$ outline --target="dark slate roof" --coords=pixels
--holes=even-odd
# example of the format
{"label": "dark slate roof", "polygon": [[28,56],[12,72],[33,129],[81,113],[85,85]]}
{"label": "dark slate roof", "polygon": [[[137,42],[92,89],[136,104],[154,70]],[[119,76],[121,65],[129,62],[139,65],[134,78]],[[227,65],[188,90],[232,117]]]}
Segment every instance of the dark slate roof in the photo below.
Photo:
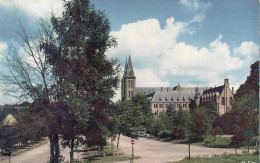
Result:
{"label": "dark slate roof", "polygon": [[173,102],[188,102],[191,100],[189,99],[194,99],[196,93],[194,92],[196,91],[190,92],[192,91],[172,91],[166,92],[156,91],[153,96],[152,100],[150,101],[155,102],[170,102],[168,103]]}
{"label": "dark slate roof", "polygon": [[224,88],[224,85],[220,86],[208,89],[203,91],[203,94],[215,93],[218,92],[220,94]]}
{"label": "dark slate roof", "polygon": [[128,63],[126,60],[127,63],[125,67],[123,78],[135,78],[135,77],[134,73],[131,59],[130,54],[129,56]]}

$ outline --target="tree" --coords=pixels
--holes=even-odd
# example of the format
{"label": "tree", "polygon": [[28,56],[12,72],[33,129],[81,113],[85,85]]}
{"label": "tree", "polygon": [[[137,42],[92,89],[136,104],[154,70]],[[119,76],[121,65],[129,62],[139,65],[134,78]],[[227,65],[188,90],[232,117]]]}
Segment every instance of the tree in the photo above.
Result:
{"label": "tree", "polygon": [[190,132],[190,141],[198,141],[203,140],[203,137],[209,134],[211,130],[211,121],[208,112],[202,107],[198,107],[192,112],[191,112],[189,128]]}
{"label": "tree", "polygon": [[114,122],[115,126],[113,126],[118,135],[118,143],[117,148],[119,144],[119,139],[121,134],[129,137],[136,138],[137,138],[137,131],[138,131],[142,130],[144,126],[143,125],[145,120],[144,117],[147,116],[143,114],[141,105],[135,105],[132,100],[128,100],[128,101],[121,102],[117,102],[116,106],[115,106],[111,112],[112,117],[111,118]]}
{"label": "tree", "polygon": [[188,126],[189,128],[189,114],[186,110],[185,112],[181,107],[177,112],[177,114],[174,114],[173,119],[172,136],[173,138],[182,139],[186,139],[188,135],[189,130]]}
{"label": "tree", "polygon": [[222,120],[224,123],[224,129],[225,129],[232,132],[229,134],[234,134],[234,138],[233,136],[232,141],[235,145],[240,145],[245,141],[245,137],[243,134],[243,130],[253,130],[255,134],[258,134],[259,125],[258,121],[259,109],[258,110],[259,104],[259,96],[258,98],[259,90],[259,61],[258,61],[251,65],[251,69],[250,74],[245,82],[246,83],[241,84],[237,91],[231,111],[223,115]]}
{"label": "tree", "polygon": [[233,143],[241,144],[245,141],[245,137],[243,134],[243,130],[253,130],[255,134],[258,134],[259,126],[258,118],[259,112],[259,108],[258,110],[259,104],[258,100],[258,95],[253,89],[252,92],[246,95],[244,95],[239,98],[237,98],[230,113],[226,116],[226,121],[228,122],[229,126],[228,126],[230,130],[234,132],[231,133],[234,134]]}
{"label": "tree", "polygon": [[170,103],[167,107],[166,113],[169,117],[173,117],[175,112],[175,109],[173,105],[171,104]]}
{"label": "tree", "polygon": [[246,82],[241,85],[240,86],[236,92],[235,98],[238,98],[249,93],[253,90],[258,94],[259,92],[259,61],[257,61],[250,66],[251,70],[250,71],[250,75],[248,76]]}
{"label": "tree", "polygon": [[[104,54],[109,47],[116,46],[116,42],[114,38],[110,36],[110,25],[108,20],[103,11],[96,10],[89,0],[75,0],[65,2],[64,5],[65,10],[60,18],[53,16],[51,20],[55,35],[51,36],[51,38],[42,44],[42,48],[48,56],[47,62],[53,66],[53,76],[58,79],[57,84],[60,89],[57,94],[58,99],[66,109],[71,122],[69,128],[72,134],[66,138],[70,141],[71,153],[70,152],[71,160],[73,162],[73,156],[75,136],[81,134],[87,134],[86,136],[90,139],[95,136],[95,132],[91,132],[93,128],[102,130],[106,130],[102,124],[106,123],[103,110],[109,106],[109,100],[114,96],[114,91],[118,86],[119,79],[118,74],[119,67],[114,59],[108,60],[105,54]],[[90,126],[86,128],[88,133],[82,133],[82,129],[75,124],[81,126],[84,124]],[[100,137],[104,136],[102,133]]]}

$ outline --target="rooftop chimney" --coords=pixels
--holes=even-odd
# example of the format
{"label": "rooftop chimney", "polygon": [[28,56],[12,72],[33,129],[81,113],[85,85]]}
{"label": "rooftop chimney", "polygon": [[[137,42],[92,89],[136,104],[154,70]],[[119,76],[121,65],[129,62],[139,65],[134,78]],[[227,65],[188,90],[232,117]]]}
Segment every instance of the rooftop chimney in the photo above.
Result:
{"label": "rooftop chimney", "polygon": [[162,86],[161,89],[161,93],[163,89],[163,88]]}
{"label": "rooftop chimney", "polygon": [[234,87],[232,87],[232,93],[234,96]]}
{"label": "rooftop chimney", "polygon": [[224,79],[224,85],[225,87],[229,87],[229,79]]}

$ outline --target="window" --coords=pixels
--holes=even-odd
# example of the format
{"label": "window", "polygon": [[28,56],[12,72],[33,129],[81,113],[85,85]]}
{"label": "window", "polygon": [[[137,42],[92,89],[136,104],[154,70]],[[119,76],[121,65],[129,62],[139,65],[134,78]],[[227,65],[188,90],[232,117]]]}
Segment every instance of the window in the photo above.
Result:
{"label": "window", "polygon": [[186,104],[183,104],[183,108],[186,108]]}
{"label": "window", "polygon": [[165,104],[166,109],[168,106],[168,104]]}
{"label": "window", "polygon": [[223,96],[221,99],[221,104],[224,105],[225,105],[225,98]]}
{"label": "window", "polygon": [[154,104],[154,108],[158,108],[158,104]]}
{"label": "window", "polygon": [[179,108],[179,104],[177,104],[177,108]]}
{"label": "window", "polygon": [[159,104],[159,108],[163,108],[163,104]]}
{"label": "window", "polygon": [[131,91],[131,97],[133,97],[133,91]]}
{"label": "window", "polygon": [[129,90],[128,94],[129,92],[129,98],[131,98],[131,92]]}

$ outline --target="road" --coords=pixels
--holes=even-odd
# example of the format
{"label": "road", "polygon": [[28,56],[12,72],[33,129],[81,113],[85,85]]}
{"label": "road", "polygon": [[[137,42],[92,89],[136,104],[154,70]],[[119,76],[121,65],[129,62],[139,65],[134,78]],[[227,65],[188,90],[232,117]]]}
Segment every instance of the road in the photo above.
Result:
{"label": "road", "polygon": [[[135,156],[140,156],[140,159],[135,160],[135,163],[147,163],[145,162],[154,163],[161,163],[179,161],[183,159],[188,156],[188,145],[184,144],[173,144],[169,142],[162,142],[150,139],[144,138],[138,138],[140,139],[135,141],[134,152]],[[49,141],[39,146],[11,157],[11,163],[46,163],[49,159],[50,154],[49,153]],[[191,145],[191,157],[200,156],[211,156],[215,154],[218,155],[225,153],[223,152],[231,153],[235,153],[235,149],[208,148],[199,146]],[[121,151],[130,156],[132,152],[131,139],[127,137],[121,136],[120,141],[119,147]],[[64,162],[69,161],[69,149],[67,148],[63,150],[62,149],[61,153],[65,158]],[[0,157],[0,163],[8,163],[8,158],[4,159]],[[80,154],[75,152],[74,158],[76,159],[81,158]],[[117,162],[120,163],[129,163],[129,161]],[[238,150],[239,154],[243,150]]]}
{"label": "road", "polygon": [[[11,163],[46,163],[49,161],[50,153],[50,146],[49,142],[47,142],[39,146],[14,156],[11,156]],[[66,149],[61,150],[61,153],[64,157],[64,162],[69,161],[69,153],[70,149],[68,148],[64,148]],[[3,158],[0,157],[0,162],[3,163],[9,163],[8,158],[3,159]],[[76,159],[80,158],[80,156],[79,154],[75,152],[74,154],[74,158]]]}
{"label": "road", "polygon": [[[141,158],[134,161],[136,163],[147,163],[145,162],[154,163],[159,163],[172,162],[179,161],[183,159],[188,156],[188,145],[186,144],[173,144],[169,142],[162,142],[155,140],[144,138],[139,138],[139,140],[135,140],[134,151],[134,155],[136,156],[140,156]],[[192,145],[191,146],[191,157],[202,156],[210,156],[223,154],[224,152],[231,153],[235,153],[235,149],[225,148],[209,148],[200,146]],[[130,142],[131,140],[130,138],[122,136],[121,138],[119,147],[125,154],[130,155],[132,154],[132,146]],[[240,154],[243,150],[237,150]],[[124,162],[119,162],[121,163],[125,163],[130,161],[122,161]]]}

